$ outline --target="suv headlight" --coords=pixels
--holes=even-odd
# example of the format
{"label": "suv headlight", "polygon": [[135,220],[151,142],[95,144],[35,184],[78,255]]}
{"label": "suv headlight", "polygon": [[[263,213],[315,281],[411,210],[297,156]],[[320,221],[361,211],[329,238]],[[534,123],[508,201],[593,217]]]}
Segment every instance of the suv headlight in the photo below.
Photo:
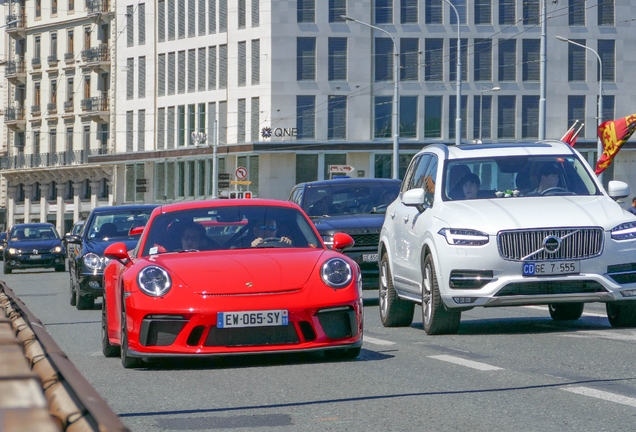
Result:
{"label": "suv headlight", "polygon": [[331,258],[324,262],[321,267],[321,276],[325,284],[335,289],[343,288],[351,283],[353,276],[353,270],[347,261],[341,258]]}
{"label": "suv headlight", "polygon": [[611,238],[615,240],[627,240],[636,238],[636,222],[629,222],[618,225],[611,230]]}
{"label": "suv headlight", "polygon": [[102,258],[96,254],[94,253],[86,253],[88,254],[84,255],[83,260],[84,266],[91,270],[101,270],[103,267]]}
{"label": "suv headlight", "polygon": [[333,235],[322,235],[321,237],[325,245],[328,249],[333,249],[333,244],[334,240],[333,239]]}
{"label": "suv headlight", "polygon": [[157,297],[163,296],[171,289],[172,283],[170,276],[166,270],[158,266],[151,265],[142,269],[137,276],[138,285],[141,291],[150,296]]}
{"label": "suv headlight", "polygon": [[489,235],[481,231],[466,229],[459,229],[443,228],[438,233],[446,238],[447,242],[451,245],[474,246],[479,246],[487,244],[489,241]]}

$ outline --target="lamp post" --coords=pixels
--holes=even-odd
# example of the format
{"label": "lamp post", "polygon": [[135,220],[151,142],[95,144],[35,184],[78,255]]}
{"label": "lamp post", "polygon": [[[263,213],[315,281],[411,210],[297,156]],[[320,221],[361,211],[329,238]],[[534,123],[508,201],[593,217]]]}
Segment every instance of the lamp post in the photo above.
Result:
{"label": "lamp post", "polygon": [[[602,61],[598,53],[594,49],[571,40],[560,36],[555,36],[555,38],[561,41],[565,42],[581,47],[594,53],[598,59],[599,65],[599,94],[597,106],[597,136],[598,134],[598,129],[602,123],[603,105],[603,72]],[[603,147],[601,137],[597,137],[597,161],[603,153]],[[603,183],[603,175],[601,172],[598,176],[600,182]]]}
{"label": "lamp post", "polygon": [[382,32],[389,36],[394,46],[394,59],[393,63],[394,69],[393,75],[394,87],[394,92],[392,108],[392,113],[393,145],[392,168],[392,179],[399,179],[399,113],[398,109],[399,91],[399,79],[398,74],[399,70],[397,45],[394,37],[387,31],[381,28],[344,15],[340,16],[347,21],[352,21]]}
{"label": "lamp post", "polygon": [[483,85],[482,88],[480,92],[480,97],[479,118],[479,136],[478,143],[482,144],[482,111],[483,103],[482,101],[483,97],[483,93],[488,92],[497,92],[501,90],[501,88],[496,86],[496,87],[491,88],[487,89],[483,89]]}
{"label": "lamp post", "polygon": [[456,139],[456,145],[461,145],[461,135],[462,131],[461,127],[462,123],[461,116],[461,26],[459,14],[455,6],[448,0],[444,0],[454,11],[456,15],[458,28],[457,45],[457,51],[456,74],[457,81],[456,88],[457,86],[456,117],[456,125],[455,129]]}

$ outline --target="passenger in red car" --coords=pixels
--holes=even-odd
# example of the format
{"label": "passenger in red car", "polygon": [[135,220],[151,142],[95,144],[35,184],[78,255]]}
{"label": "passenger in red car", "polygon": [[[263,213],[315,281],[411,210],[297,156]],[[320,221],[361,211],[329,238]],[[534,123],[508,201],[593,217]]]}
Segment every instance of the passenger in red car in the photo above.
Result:
{"label": "passenger in red car", "polygon": [[287,237],[282,237],[278,240],[273,240],[279,238],[275,235],[278,233],[278,223],[274,220],[266,220],[264,224],[258,224],[253,227],[253,233],[256,238],[251,242],[251,247],[256,247],[271,239],[271,240],[278,241],[288,244],[290,244],[293,242]]}

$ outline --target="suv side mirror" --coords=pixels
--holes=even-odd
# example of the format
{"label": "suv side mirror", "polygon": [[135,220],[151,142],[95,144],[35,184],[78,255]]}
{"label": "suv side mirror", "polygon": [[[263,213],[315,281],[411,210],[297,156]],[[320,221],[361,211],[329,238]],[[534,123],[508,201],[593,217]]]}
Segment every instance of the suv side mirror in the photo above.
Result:
{"label": "suv side mirror", "polygon": [[425,204],[426,200],[424,199],[426,198],[424,189],[420,188],[416,188],[407,191],[403,193],[402,200],[403,204],[407,206],[412,206],[417,208],[419,212],[423,212],[430,207]]}
{"label": "suv side mirror", "polygon": [[613,180],[609,181],[608,188],[608,194],[611,198],[615,200],[626,197],[630,195],[630,190],[628,184],[624,182],[620,181]]}
{"label": "suv side mirror", "polygon": [[65,239],[67,243],[74,244],[81,244],[81,240],[79,236],[75,235],[68,235],[63,238]]}

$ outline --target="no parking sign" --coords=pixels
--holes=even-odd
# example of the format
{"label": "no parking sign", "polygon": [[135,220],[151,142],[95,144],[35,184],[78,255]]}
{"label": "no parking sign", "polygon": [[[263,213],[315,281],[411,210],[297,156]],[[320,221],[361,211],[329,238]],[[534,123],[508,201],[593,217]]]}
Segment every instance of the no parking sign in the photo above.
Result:
{"label": "no parking sign", "polygon": [[235,174],[237,179],[243,180],[244,179],[247,177],[247,169],[243,167],[239,167],[236,171]]}

